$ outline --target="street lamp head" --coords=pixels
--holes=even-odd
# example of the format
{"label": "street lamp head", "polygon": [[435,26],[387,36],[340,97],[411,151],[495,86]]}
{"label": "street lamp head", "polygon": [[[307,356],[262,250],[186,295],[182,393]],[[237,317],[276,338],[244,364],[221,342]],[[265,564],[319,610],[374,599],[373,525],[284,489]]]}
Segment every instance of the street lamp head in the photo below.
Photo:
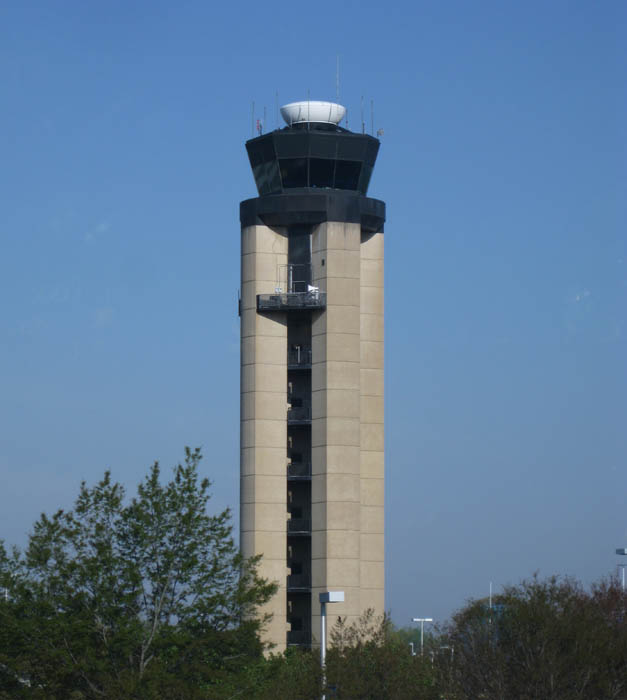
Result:
{"label": "street lamp head", "polygon": [[619,555],[627,555],[627,548],[617,548],[616,550],[616,554]]}
{"label": "street lamp head", "polygon": [[319,594],[319,603],[329,603],[344,602],[344,591],[327,591]]}
{"label": "street lamp head", "polygon": [[413,622],[433,622],[433,619],[431,618],[413,618]]}

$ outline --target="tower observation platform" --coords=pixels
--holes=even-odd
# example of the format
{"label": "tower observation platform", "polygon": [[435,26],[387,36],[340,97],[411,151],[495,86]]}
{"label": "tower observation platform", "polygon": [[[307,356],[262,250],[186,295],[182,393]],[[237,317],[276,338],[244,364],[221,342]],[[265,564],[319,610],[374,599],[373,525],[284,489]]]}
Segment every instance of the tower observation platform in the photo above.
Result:
{"label": "tower observation platform", "polygon": [[262,554],[261,575],[277,582],[280,590],[267,606],[272,618],[265,635],[278,652],[287,645],[317,646],[319,625],[318,592],[329,590],[345,590],[345,602],[334,606],[334,613],[354,620],[368,607],[384,613],[383,485],[384,475],[383,430],[383,268],[385,203],[366,196],[380,145],[378,139],[339,126],[346,110],[336,103],[309,101],[289,104],[280,109],[287,126],[249,140],[246,147],[259,196],[240,203],[241,241],[241,443],[240,536],[243,555]]}

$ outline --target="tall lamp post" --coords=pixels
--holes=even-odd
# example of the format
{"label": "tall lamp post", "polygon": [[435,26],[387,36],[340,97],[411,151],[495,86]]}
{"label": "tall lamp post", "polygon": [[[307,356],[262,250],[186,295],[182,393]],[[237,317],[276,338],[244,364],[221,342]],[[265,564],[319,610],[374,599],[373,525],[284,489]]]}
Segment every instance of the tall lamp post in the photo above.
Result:
{"label": "tall lamp post", "polygon": [[[627,564],[619,564],[618,566],[623,569],[622,570],[622,591],[625,592],[625,569],[627,565]],[[618,548],[615,550],[617,555],[627,555],[627,548]]]}
{"label": "tall lamp post", "polygon": [[325,700],[326,680],[325,664],[326,660],[326,604],[331,603],[344,602],[344,591],[327,591],[319,594],[319,599],[321,610],[321,626],[320,649],[320,657],[322,672],[322,679],[323,691],[322,700]]}
{"label": "tall lamp post", "polygon": [[430,623],[433,622],[433,618],[413,618],[413,622],[419,622],[421,626],[421,649],[420,653],[421,657],[423,656],[424,642],[424,623],[426,622]]}

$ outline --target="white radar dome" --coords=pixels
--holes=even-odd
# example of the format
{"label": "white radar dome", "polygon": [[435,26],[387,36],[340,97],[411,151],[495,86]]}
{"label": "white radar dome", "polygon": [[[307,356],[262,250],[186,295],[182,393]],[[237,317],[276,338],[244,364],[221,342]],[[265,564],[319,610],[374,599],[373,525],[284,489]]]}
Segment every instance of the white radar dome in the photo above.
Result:
{"label": "white radar dome", "polygon": [[280,107],[281,114],[286,123],[289,125],[306,122],[312,122],[338,124],[345,116],[346,112],[346,108],[340,104],[323,101],[303,101],[291,103]]}

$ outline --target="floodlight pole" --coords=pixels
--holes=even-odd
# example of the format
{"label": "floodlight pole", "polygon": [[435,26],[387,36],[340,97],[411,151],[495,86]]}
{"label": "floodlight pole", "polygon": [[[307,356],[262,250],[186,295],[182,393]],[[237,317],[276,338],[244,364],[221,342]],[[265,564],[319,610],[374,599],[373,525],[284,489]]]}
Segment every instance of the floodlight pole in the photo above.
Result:
{"label": "floodlight pole", "polygon": [[320,657],[322,673],[322,685],[323,689],[322,700],[326,699],[326,672],[325,668],[326,656],[326,603],[344,602],[344,591],[327,591],[319,594],[319,599],[321,610],[321,626],[320,649]]}
{"label": "floodlight pole", "polygon": [[431,623],[434,620],[431,618],[413,618],[413,622],[420,622],[421,628],[421,650],[420,655],[423,656],[424,644],[424,623],[427,622]]}
{"label": "floodlight pole", "polygon": [[[619,564],[618,566],[623,569],[622,570],[622,590],[624,593],[626,588],[625,581],[625,570],[626,564]],[[617,555],[627,555],[627,548],[618,548],[615,550]]]}

